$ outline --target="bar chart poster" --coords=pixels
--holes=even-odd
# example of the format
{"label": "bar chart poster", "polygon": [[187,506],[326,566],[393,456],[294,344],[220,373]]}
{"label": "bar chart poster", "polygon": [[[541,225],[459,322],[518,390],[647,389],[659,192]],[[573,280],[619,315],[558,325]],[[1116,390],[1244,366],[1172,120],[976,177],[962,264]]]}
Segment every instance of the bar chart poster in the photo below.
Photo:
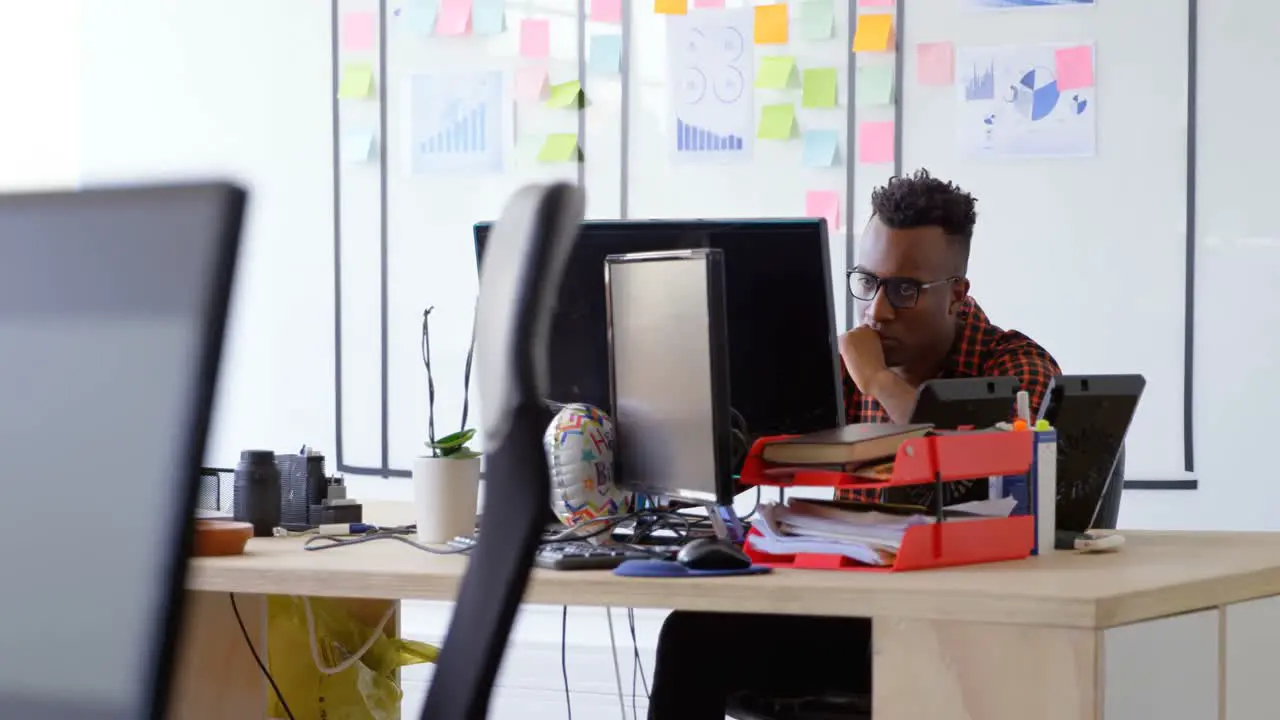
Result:
{"label": "bar chart poster", "polygon": [[411,150],[410,166],[412,174],[430,174],[464,172],[487,173],[501,172],[503,165],[503,85],[501,72],[471,72],[454,74],[421,74],[410,77],[410,99],[409,146]]}
{"label": "bar chart poster", "polygon": [[754,111],[752,92],[754,67],[753,54],[753,8],[693,12],[669,16],[668,53],[672,116],[667,121],[670,126],[670,149],[674,163],[726,163],[750,160],[752,147]]}

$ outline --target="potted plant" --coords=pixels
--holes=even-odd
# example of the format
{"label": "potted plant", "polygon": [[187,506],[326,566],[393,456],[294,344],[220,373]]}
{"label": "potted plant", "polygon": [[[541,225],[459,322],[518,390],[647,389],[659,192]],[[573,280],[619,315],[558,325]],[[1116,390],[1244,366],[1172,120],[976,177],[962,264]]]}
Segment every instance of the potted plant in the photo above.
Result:
{"label": "potted plant", "polygon": [[422,332],[422,357],[427,376],[428,392],[428,437],[426,443],[429,453],[416,458],[412,470],[418,540],[425,543],[444,543],[460,535],[470,535],[475,525],[482,455],[467,445],[475,436],[476,430],[466,426],[469,406],[469,382],[474,350],[474,334],[468,351],[464,372],[464,389],[462,415],[459,431],[437,438],[435,428],[435,385],[431,362],[429,327],[429,317],[433,307],[424,310]]}

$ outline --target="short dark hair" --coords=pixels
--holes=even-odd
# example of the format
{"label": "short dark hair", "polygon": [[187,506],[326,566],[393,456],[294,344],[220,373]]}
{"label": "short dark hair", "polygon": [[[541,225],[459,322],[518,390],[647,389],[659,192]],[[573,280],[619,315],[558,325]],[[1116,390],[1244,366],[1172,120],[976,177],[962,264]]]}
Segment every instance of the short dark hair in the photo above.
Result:
{"label": "short dark hair", "polygon": [[887,184],[874,190],[872,197],[873,216],[892,229],[907,229],[920,227],[937,226],[956,242],[966,266],[976,218],[976,201],[974,197],[953,183],[933,177],[926,169],[918,169],[912,175],[892,177]]}

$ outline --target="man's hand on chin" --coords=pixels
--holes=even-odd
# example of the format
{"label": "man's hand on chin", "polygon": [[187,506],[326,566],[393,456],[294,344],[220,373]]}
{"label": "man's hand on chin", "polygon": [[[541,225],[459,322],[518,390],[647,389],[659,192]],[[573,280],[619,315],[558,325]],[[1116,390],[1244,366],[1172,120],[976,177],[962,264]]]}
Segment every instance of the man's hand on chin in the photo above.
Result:
{"label": "man's hand on chin", "polygon": [[915,404],[915,387],[887,367],[880,334],[868,326],[860,326],[840,336],[839,347],[843,362],[852,380],[862,393],[877,400],[888,414],[893,422],[906,423]]}
{"label": "man's hand on chin", "polygon": [[873,386],[888,369],[879,333],[865,324],[841,335],[839,342],[840,353],[847,371],[857,387],[863,393],[874,397]]}

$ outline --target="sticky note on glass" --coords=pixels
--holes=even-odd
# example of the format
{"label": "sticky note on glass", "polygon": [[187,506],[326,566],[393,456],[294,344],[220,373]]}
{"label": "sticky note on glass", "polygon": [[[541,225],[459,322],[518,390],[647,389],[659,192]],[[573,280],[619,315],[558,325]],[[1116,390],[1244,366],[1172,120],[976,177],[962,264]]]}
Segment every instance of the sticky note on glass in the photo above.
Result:
{"label": "sticky note on glass", "polygon": [[803,133],[803,165],[807,167],[830,167],[837,164],[838,140],[838,134],[836,130],[821,129],[823,130],[808,130]]}
{"label": "sticky note on glass", "polygon": [[894,0],[858,0],[858,7],[892,7],[894,3]]}
{"label": "sticky note on glass", "polygon": [[579,155],[578,137],[576,133],[553,133],[547,135],[537,155],[537,160],[544,163],[573,162],[577,160]]}
{"label": "sticky note on glass", "polygon": [[763,139],[788,140],[792,137],[795,118],[794,105],[790,103],[763,105],[758,128],[757,137]]}
{"label": "sticky note on glass", "polygon": [[592,35],[589,51],[589,71],[594,74],[616,74],[620,71],[622,47],[622,36],[616,34]]}
{"label": "sticky note on glass", "polygon": [[834,30],[834,9],[832,0],[805,0],[801,3],[800,16],[802,35],[806,40],[826,40],[832,37]]}
{"label": "sticky note on glass", "polygon": [[765,56],[760,58],[760,62],[756,77],[755,87],[769,89],[784,89],[790,86],[795,66],[795,59],[791,56]]}
{"label": "sticky note on glass", "polygon": [[879,122],[862,122],[858,129],[858,155],[860,163],[871,164],[892,162],[894,158],[894,121],[881,121]]}
{"label": "sticky note on glass", "polygon": [[358,52],[371,50],[375,44],[376,32],[376,16],[371,12],[353,12],[343,16],[341,31],[341,36],[344,50]]}
{"label": "sticky note on glass", "polygon": [[520,44],[520,52],[522,56],[529,58],[548,58],[550,42],[549,21],[545,19],[525,19],[521,21]]}
{"label": "sticky note on glass", "polygon": [[516,72],[514,84],[514,94],[516,102],[538,102],[544,98],[548,84],[548,74],[546,68],[534,66],[520,67]]}
{"label": "sticky note on glass", "polygon": [[549,97],[545,103],[547,107],[562,108],[578,107],[581,94],[582,94],[580,81],[574,80],[551,86]]}
{"label": "sticky note on glass", "polygon": [[917,82],[922,85],[951,85],[954,81],[954,45],[949,42],[919,43],[916,48],[917,76]]}
{"label": "sticky note on glass", "polygon": [[597,22],[610,23],[620,23],[622,19],[622,5],[621,0],[591,0],[590,15],[590,20]]}
{"label": "sticky note on glass", "polygon": [[831,108],[837,106],[837,72],[835,68],[813,68],[804,70],[803,77],[802,106],[808,108]]}
{"label": "sticky note on glass", "polygon": [[725,0],[694,0],[694,4],[695,8],[709,9],[718,8],[725,8]]}
{"label": "sticky note on glass", "polygon": [[855,35],[852,48],[852,52],[884,52],[892,49],[893,37],[892,14],[866,14],[857,16]]}
{"label": "sticky note on glass", "polygon": [[655,0],[654,5],[654,11],[657,14],[674,15],[687,15],[687,0]]}
{"label": "sticky note on glass", "polygon": [[444,36],[459,36],[469,34],[472,4],[470,0],[442,0],[442,6],[440,14],[437,20],[437,34]]}
{"label": "sticky note on glass", "polygon": [[839,228],[840,212],[839,195],[833,191],[825,191],[811,190],[806,193],[806,216],[826,219],[829,233]]}
{"label": "sticky note on glass", "polygon": [[788,31],[789,23],[788,6],[782,3],[778,4],[756,6],[754,10],[754,40],[756,44],[784,44],[788,42]]}
{"label": "sticky note on glass", "polygon": [[1058,89],[1062,91],[1090,87],[1094,86],[1094,68],[1092,47],[1087,45],[1059,49],[1055,51],[1056,80]]}
{"label": "sticky note on glass", "polygon": [[476,35],[494,35],[502,33],[506,29],[505,16],[505,0],[474,0],[472,10],[472,32]]}
{"label": "sticky note on glass", "polygon": [[371,65],[364,63],[352,63],[344,66],[339,86],[338,97],[342,99],[357,99],[369,97],[372,93],[374,72]]}
{"label": "sticky note on glass", "polygon": [[892,66],[867,66],[859,67],[855,84],[856,104],[860,107],[866,107],[892,104],[893,100],[894,80],[894,70]]}
{"label": "sticky note on glass", "polygon": [[348,164],[355,164],[368,162],[373,155],[374,141],[374,133],[361,131],[348,133],[343,137],[342,152],[343,161]]}
{"label": "sticky note on glass", "polygon": [[413,31],[424,34],[429,34],[434,31],[439,5],[437,0],[408,0],[405,9],[407,24]]}

